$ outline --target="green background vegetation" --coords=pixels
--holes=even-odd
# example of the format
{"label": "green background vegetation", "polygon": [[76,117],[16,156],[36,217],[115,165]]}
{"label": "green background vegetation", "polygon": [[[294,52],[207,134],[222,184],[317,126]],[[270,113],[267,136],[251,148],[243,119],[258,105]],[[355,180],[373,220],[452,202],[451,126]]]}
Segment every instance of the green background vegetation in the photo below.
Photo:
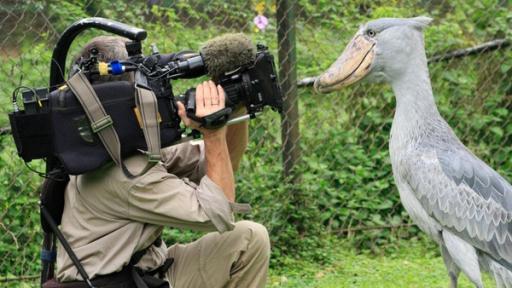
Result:
{"label": "green background vegetation", "polygon": [[[246,217],[265,224],[269,229],[273,245],[271,285],[289,287],[443,287],[449,284],[437,248],[413,225],[401,205],[393,182],[387,146],[394,107],[394,98],[389,87],[362,83],[330,95],[315,95],[310,88],[299,89],[302,161],[296,170],[302,181],[297,185],[286,184],[282,175],[280,118],[272,111],[251,122],[251,140],[237,177],[238,201],[252,203],[253,213]],[[47,85],[51,52],[57,38],[56,34],[78,19],[95,15],[109,18],[147,29],[146,53],[150,43],[156,43],[161,53],[188,49],[197,50],[204,41],[224,32],[244,31],[255,41],[268,45],[277,57],[275,6],[272,1],[266,1],[265,15],[270,18],[270,26],[263,32],[257,32],[252,22],[257,1],[161,1],[162,5],[149,8],[144,1],[116,1],[49,0],[44,1],[5,1],[0,8],[16,12],[25,11],[25,22],[32,15],[36,21],[2,26],[5,39],[0,46],[0,127],[8,125],[7,114],[10,108],[10,93],[19,84],[37,87]],[[499,38],[512,38],[512,8],[508,1],[473,0],[439,1],[313,1],[299,0],[297,7],[297,66],[299,78],[317,75],[336,59],[361,23],[380,17],[409,17],[426,14],[435,20],[425,32],[426,49],[429,56]],[[478,155],[508,179],[512,179],[512,116],[512,50],[508,48],[488,53],[430,65],[434,89],[440,110],[462,140]],[[1,136],[0,153],[0,277],[38,274],[40,241],[37,190],[41,178],[29,171],[17,155],[10,136]],[[170,230],[165,233],[168,242],[188,242],[201,235],[193,231]],[[199,79],[174,81],[174,90],[178,94],[199,81]],[[90,31],[81,36],[73,47],[71,54],[98,32]],[[44,164],[36,161],[30,165],[40,171]]]}

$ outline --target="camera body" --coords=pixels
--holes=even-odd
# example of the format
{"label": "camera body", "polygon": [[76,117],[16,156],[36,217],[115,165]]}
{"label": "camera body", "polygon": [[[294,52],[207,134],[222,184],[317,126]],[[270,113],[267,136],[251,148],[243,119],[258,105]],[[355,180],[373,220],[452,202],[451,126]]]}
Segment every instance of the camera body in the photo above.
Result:
{"label": "camera body", "polygon": [[248,113],[252,115],[263,110],[264,107],[268,106],[279,112],[282,110],[282,100],[281,93],[275,69],[273,56],[269,52],[267,47],[258,43],[255,61],[249,65],[243,66],[236,70],[225,74],[217,82],[223,87],[226,94],[226,107],[234,107],[241,103],[246,106]]}
{"label": "camera body", "polygon": [[[275,65],[273,56],[264,45],[258,44],[254,61],[241,66],[234,70],[227,72],[215,79],[215,83],[222,86],[226,94],[226,107],[234,110],[237,106],[244,105],[249,115],[253,116],[268,106],[281,113],[282,108],[282,97],[275,69]],[[130,59],[120,61],[116,60],[108,63],[106,67],[108,74],[115,75],[137,71],[142,73],[146,79],[146,85],[152,89],[157,96],[163,93],[173,94],[171,80],[182,78],[195,78],[208,74],[208,68],[200,54],[188,51],[184,51],[174,54],[160,54],[154,45],[153,52],[150,56],[144,57],[141,52],[141,42],[127,42],[126,47]],[[93,79],[101,73],[100,63],[92,52],[89,59],[81,59],[77,65],[89,78]],[[193,118],[195,114],[195,89],[189,89],[186,93],[178,96],[176,100],[183,102],[187,108],[187,114]],[[206,124],[211,122],[205,122],[207,128],[213,128]]]}

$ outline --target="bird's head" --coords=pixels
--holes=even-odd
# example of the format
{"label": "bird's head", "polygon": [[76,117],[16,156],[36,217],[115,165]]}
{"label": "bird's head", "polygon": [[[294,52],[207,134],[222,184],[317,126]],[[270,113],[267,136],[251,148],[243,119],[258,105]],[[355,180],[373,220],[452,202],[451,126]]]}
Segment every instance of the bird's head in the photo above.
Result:
{"label": "bird's head", "polygon": [[334,91],[366,78],[372,81],[391,81],[393,77],[398,77],[401,73],[405,73],[413,58],[418,56],[416,51],[421,51],[424,55],[422,30],[433,20],[428,17],[416,17],[414,18],[383,18],[371,21],[361,27],[336,61],[331,65],[329,69],[317,78],[314,85],[316,91],[322,93]]}

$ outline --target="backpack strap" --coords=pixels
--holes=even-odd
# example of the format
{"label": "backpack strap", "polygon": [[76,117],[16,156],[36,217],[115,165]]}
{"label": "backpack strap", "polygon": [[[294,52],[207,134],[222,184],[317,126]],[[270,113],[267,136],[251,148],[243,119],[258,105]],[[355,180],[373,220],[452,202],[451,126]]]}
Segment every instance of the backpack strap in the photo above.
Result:
{"label": "backpack strap", "polygon": [[148,150],[144,152],[148,157],[148,163],[154,163],[150,168],[159,161],[161,158],[160,148],[161,150],[160,130],[157,98],[152,90],[140,84],[135,84],[136,94],[136,104],[139,108],[142,120],[142,126]]}
{"label": "backpack strap", "polygon": [[136,85],[136,103],[141,113],[143,126],[142,127],[148,149],[145,153],[148,157],[148,162],[141,172],[134,175],[128,170],[123,161],[121,154],[121,146],[119,138],[114,128],[112,119],[106,112],[98,97],[89,81],[81,70],[67,81],[68,86],[80,102],[91,124],[92,131],[98,135],[102,143],[112,159],[117,165],[121,167],[125,176],[131,179],[143,175],[157,163],[160,161],[160,135],[158,119],[158,109],[156,96],[151,90],[141,85]]}

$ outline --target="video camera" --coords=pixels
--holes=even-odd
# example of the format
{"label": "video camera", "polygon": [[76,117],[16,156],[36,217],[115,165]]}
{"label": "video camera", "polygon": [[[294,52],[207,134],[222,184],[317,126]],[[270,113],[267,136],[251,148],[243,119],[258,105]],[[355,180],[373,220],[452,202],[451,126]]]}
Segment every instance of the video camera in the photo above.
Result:
{"label": "video camera", "polygon": [[[254,46],[242,33],[207,42],[199,54],[188,51],[162,55],[154,45],[150,56],[143,56],[141,43],[147,36],[146,31],[104,18],[87,18],[74,23],[63,33],[54,50],[51,64],[49,89],[34,89],[21,87],[13,93],[13,111],[9,116],[18,153],[26,162],[35,159],[47,159],[47,172],[58,165],[69,174],[76,175],[96,169],[113,158],[116,164],[122,164],[121,158],[143,150],[150,157],[156,153],[148,144],[148,138],[158,132],[158,148],[178,143],[182,139],[184,131],[180,126],[180,119],[177,114],[176,101],[182,101],[185,105],[188,116],[197,121],[205,128],[212,128],[253,118],[267,106],[281,113],[282,97],[276,74],[273,57],[264,45]],[[78,73],[83,76],[84,87],[88,87],[99,106],[95,108],[88,107],[79,91],[70,80],[64,81],[63,69],[70,45],[77,35],[88,28],[96,28],[131,39],[125,44],[129,59],[102,62],[96,50],[90,50],[90,57],[78,59],[70,74]],[[226,108],[216,113],[200,118],[195,117],[195,92],[193,88],[178,97],[174,97],[171,81],[182,78],[193,78],[208,75],[226,91]],[[111,81],[96,83],[97,76],[120,75],[131,72],[135,81]],[[154,97],[157,110],[152,113],[144,113],[142,102],[149,98]],[[144,117],[147,114],[156,114],[158,130],[150,132]],[[118,143],[110,148],[102,135],[107,130],[117,135]],[[231,112],[240,105],[245,105],[248,114],[234,119],[230,119]],[[17,101],[18,90],[22,90],[24,110],[20,110]],[[94,109],[102,110],[102,114],[94,118]],[[112,147],[121,151],[115,156]],[[137,98],[143,92],[149,96]]]}
{"label": "video camera", "polygon": [[[281,112],[282,106],[281,94],[275,70],[273,57],[266,46],[258,44],[254,58],[249,61],[242,59],[239,67],[231,71],[227,71],[215,77],[214,81],[223,87],[226,94],[226,108],[223,114],[216,114],[216,118],[206,116],[203,120],[195,117],[195,89],[190,89],[184,94],[177,97],[177,101],[182,101],[185,105],[188,116],[202,123],[205,128],[214,128],[226,123],[230,112],[237,106],[241,104],[245,105],[248,115],[253,117],[267,106]],[[129,60],[115,60],[105,64],[98,61],[97,53],[92,52],[90,58],[80,60],[77,65],[89,78],[99,74],[118,75],[129,72],[140,72],[145,76],[148,86],[157,94],[159,90],[168,93],[172,90],[170,86],[170,80],[182,78],[195,78],[208,74],[208,66],[201,54],[186,51],[175,54],[160,54],[156,46],[152,46],[152,54],[146,57],[142,55],[140,41],[126,43]],[[239,42],[246,39],[238,39],[241,34],[224,37],[232,41]]]}

